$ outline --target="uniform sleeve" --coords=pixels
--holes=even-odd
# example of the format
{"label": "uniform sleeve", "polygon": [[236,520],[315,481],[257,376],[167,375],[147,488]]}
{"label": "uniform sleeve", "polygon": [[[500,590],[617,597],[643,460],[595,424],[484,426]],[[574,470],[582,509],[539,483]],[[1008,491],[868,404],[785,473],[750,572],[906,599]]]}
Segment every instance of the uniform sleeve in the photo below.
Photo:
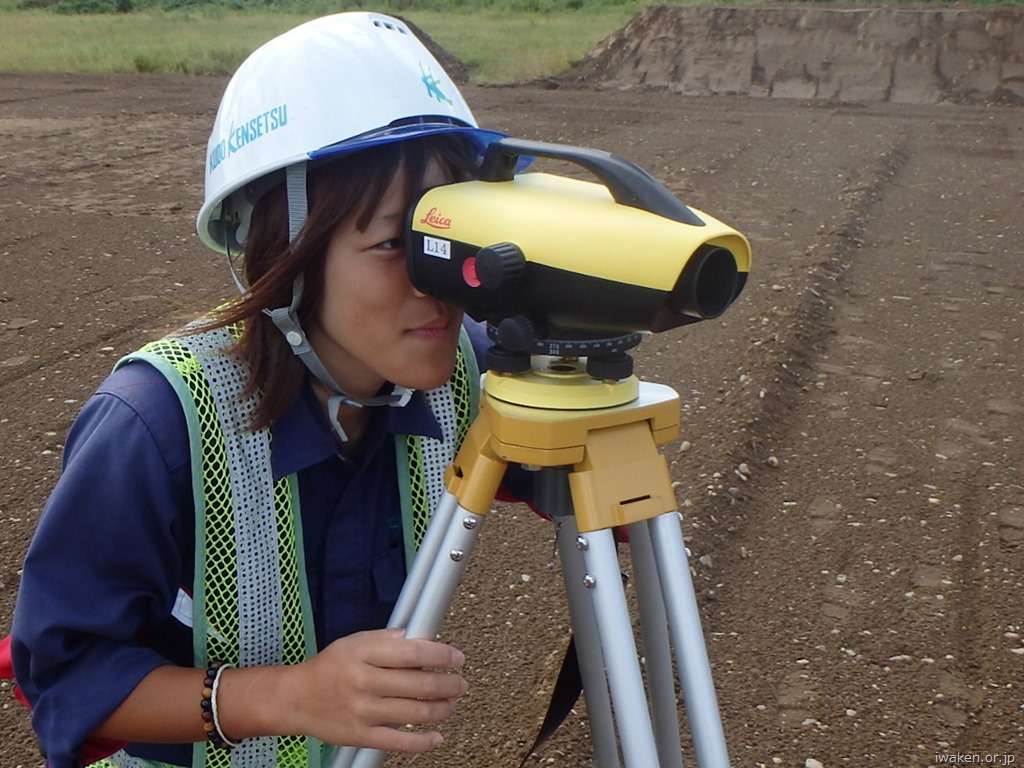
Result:
{"label": "uniform sleeve", "polygon": [[494,344],[487,335],[485,323],[472,320],[466,316],[463,321],[463,325],[469,337],[477,359],[479,369],[482,374],[486,369],[486,352]]}
{"label": "uniform sleeve", "polygon": [[33,725],[52,768],[72,767],[88,735],[111,714],[147,673],[170,660],[140,640],[147,629],[168,620],[182,577],[183,550],[192,537],[192,508],[187,433],[178,399],[163,377],[146,364],[134,363],[116,371],[87,403],[72,426],[66,443],[62,475],[47,502],[25,560],[12,629],[12,653],[17,681],[33,708]]}

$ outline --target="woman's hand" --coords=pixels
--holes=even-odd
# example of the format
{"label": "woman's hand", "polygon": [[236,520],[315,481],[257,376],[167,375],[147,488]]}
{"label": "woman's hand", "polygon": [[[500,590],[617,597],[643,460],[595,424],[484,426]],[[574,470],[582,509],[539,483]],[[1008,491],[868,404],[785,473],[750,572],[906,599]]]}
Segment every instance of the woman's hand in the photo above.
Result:
{"label": "woman's hand", "polygon": [[[315,657],[296,666],[237,670],[230,669],[223,672],[218,697],[219,720],[225,735],[232,739],[265,734],[313,736],[331,745],[347,745],[418,754],[437,746],[443,741],[440,732],[408,730],[405,725],[433,725],[451,714],[458,699],[467,692],[468,684],[460,675],[450,672],[463,664],[465,658],[459,650],[438,642],[404,638],[402,629],[386,629],[358,633],[336,640]],[[255,719],[251,716],[255,706],[261,714]]]}

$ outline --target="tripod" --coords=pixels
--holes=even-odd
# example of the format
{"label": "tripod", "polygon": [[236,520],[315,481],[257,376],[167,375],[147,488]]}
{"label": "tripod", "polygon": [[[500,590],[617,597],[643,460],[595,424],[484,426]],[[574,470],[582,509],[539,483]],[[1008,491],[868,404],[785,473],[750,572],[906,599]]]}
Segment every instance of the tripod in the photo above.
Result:
{"label": "tripod", "polygon": [[[670,387],[642,382],[632,375],[618,380],[593,378],[578,358],[535,356],[525,372],[485,375],[481,409],[446,477],[446,492],[434,514],[388,626],[405,628],[408,637],[435,638],[510,461],[538,470],[536,507],[557,524],[556,542],[562,566],[597,767],[610,768],[683,768],[672,650],[685,705],[695,757],[699,768],[728,768],[729,761],[668,468],[657,447],[676,438],[679,429],[678,396]],[[620,571],[614,530],[626,526],[635,577],[643,666],[638,653]],[[370,768],[383,764],[384,752],[346,747],[337,753],[332,768]]]}

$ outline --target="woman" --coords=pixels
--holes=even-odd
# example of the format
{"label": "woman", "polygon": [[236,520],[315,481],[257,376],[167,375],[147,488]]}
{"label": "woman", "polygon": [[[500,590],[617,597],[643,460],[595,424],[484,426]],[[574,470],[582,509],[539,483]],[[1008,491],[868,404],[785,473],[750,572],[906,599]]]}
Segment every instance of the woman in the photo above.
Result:
{"label": "woman", "polygon": [[410,639],[384,627],[439,488],[438,468],[450,459],[476,408],[477,357],[486,342],[458,309],[417,291],[407,277],[402,235],[409,199],[421,189],[472,177],[482,149],[499,135],[479,129],[452,81],[402,22],[375,13],[346,13],[311,21],[261,47],[240,67],[225,91],[206,156],[206,198],[197,223],[201,239],[230,258],[244,255],[243,296],[182,331],[124,359],[83,409],[66,442],[64,468],[26,558],[11,642],[17,682],[33,707],[33,724],[52,768],[79,766],[117,749],[112,765],[307,766],[328,760],[321,743],[420,753],[441,743],[437,729],[406,730],[393,724],[434,725],[449,714],[468,686],[456,671],[464,656],[448,644]]}

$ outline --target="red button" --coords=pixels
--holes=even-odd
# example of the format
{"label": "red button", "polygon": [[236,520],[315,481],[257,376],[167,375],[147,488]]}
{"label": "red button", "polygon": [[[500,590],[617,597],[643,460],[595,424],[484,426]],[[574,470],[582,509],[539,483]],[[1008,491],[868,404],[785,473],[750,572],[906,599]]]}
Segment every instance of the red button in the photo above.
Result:
{"label": "red button", "polygon": [[462,273],[465,283],[471,287],[475,288],[480,287],[481,283],[476,272],[476,257],[469,257],[462,263]]}

